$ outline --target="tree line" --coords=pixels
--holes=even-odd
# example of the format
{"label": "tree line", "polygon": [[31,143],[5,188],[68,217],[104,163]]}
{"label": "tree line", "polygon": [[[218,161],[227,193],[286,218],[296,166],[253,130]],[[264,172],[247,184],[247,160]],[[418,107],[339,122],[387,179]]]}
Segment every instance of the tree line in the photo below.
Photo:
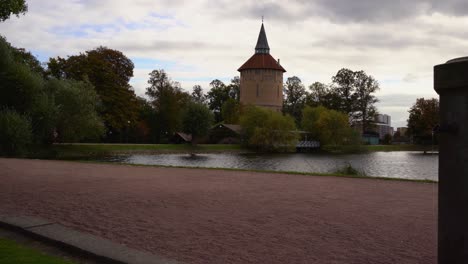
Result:
{"label": "tree line", "polygon": [[[0,128],[1,152],[22,152],[25,146],[58,142],[109,142],[168,143],[175,131],[183,131],[192,134],[194,141],[203,136],[213,123],[239,124],[243,127],[246,144],[260,148],[274,148],[290,144],[298,138],[289,132],[298,129],[309,131],[314,138],[326,144],[338,145],[359,143],[358,136],[350,127],[354,126],[365,132],[372,129],[374,118],[377,113],[375,92],[379,90],[379,84],[374,78],[363,71],[353,71],[349,69],[340,69],[328,85],[316,81],[307,88],[298,76],[288,77],[283,86],[284,103],[282,114],[240,104],[240,78],[235,75],[227,85],[217,78],[211,82],[207,94],[200,85],[195,85],[190,93],[183,90],[178,82],[172,80],[163,69],[156,69],[149,73],[146,91],[146,98],[137,96],[129,82],[133,75],[134,63],[121,52],[103,46],[75,55],[51,58],[43,65],[29,52],[24,49],[13,47],[2,37],[0,41],[1,60],[0,65]],[[4,6],[0,14],[3,21],[13,14],[17,15],[28,11],[24,1],[12,1],[11,5]],[[417,126],[409,126],[411,134],[416,132]]]}

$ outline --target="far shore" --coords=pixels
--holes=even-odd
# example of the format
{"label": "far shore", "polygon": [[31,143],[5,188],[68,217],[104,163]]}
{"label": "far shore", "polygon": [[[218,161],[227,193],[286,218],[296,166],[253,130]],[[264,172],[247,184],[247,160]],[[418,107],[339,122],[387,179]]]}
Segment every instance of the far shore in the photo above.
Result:
{"label": "far shore", "polygon": [[[189,144],[141,144],[105,143],[58,143],[51,146],[49,151],[54,152],[59,156],[75,155],[80,156],[98,154],[114,154],[137,153],[185,153],[189,152],[202,153],[237,152],[254,152],[238,144],[200,144],[193,146]],[[439,146],[427,146],[406,144],[404,145],[363,145],[358,147],[358,153],[374,152],[403,151],[426,151],[437,150]],[[319,150],[314,150],[314,152],[327,153],[352,152],[347,149],[351,146],[340,146],[336,147],[326,146]]]}

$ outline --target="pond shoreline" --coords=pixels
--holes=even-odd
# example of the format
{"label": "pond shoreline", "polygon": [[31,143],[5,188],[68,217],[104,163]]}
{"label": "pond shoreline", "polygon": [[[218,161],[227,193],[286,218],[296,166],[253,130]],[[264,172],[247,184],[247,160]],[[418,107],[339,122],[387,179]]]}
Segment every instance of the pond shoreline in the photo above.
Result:
{"label": "pond shoreline", "polygon": [[97,164],[102,164],[124,166],[147,167],[162,168],[179,168],[184,169],[207,170],[234,171],[245,172],[266,173],[277,174],[300,175],[306,176],[329,177],[342,177],[346,178],[369,179],[391,181],[405,181],[412,182],[429,183],[433,183],[437,184],[439,182],[434,180],[426,179],[412,179],[404,178],[384,177],[374,176],[356,175],[350,174],[330,173],[310,172],[288,171],[261,170],[249,169],[232,168],[210,167],[198,167],[184,166],[162,165],[137,164],[118,162],[103,161],[83,160],[62,160],[65,161],[82,163]]}

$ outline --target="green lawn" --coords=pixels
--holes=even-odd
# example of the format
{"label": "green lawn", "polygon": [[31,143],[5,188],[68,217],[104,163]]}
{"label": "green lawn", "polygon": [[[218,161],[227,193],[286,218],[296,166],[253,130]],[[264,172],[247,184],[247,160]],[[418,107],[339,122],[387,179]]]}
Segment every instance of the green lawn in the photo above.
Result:
{"label": "green lawn", "polygon": [[195,152],[232,152],[241,151],[242,149],[240,145],[218,144],[201,144],[194,147],[187,144],[104,144],[100,143],[78,144],[55,144],[47,148],[48,149],[39,148],[30,155],[33,158],[73,159],[93,156],[119,154],[140,153],[185,153],[194,151]]}
{"label": "green lawn", "polygon": [[[427,150],[425,151],[430,151],[432,150],[432,146],[414,145],[365,145],[364,147],[369,151],[422,151]],[[436,145],[433,147],[434,151],[438,151],[438,146]]]}
{"label": "green lawn", "polygon": [[56,257],[52,257],[44,254],[36,250],[24,247],[11,240],[0,238],[0,264],[63,264],[72,264],[72,262],[62,260]]}

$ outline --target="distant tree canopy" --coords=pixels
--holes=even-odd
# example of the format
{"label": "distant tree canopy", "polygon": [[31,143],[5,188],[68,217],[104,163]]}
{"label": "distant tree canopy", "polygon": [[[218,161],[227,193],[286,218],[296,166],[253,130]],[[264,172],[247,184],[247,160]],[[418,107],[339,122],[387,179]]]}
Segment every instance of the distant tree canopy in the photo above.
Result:
{"label": "distant tree canopy", "polygon": [[19,17],[20,14],[25,14],[28,10],[28,6],[25,0],[0,0],[0,22],[2,22],[10,18],[11,15],[15,15]]}
{"label": "distant tree canopy", "polygon": [[416,143],[423,144],[430,144],[432,137],[432,133],[435,126],[439,124],[440,111],[439,106],[439,100],[434,98],[428,99],[418,98],[415,103],[409,110],[409,118],[407,121],[407,126],[408,128],[407,135],[412,136]]}
{"label": "distant tree canopy", "polygon": [[199,103],[190,102],[186,107],[183,113],[182,118],[182,131],[192,135],[192,145],[195,145],[199,139],[199,138],[207,135],[212,124],[214,119],[213,114],[206,105]]}
{"label": "distant tree canopy", "polygon": [[295,119],[297,124],[300,124],[301,117],[303,108],[307,97],[307,93],[303,84],[301,80],[296,76],[292,76],[294,77],[289,77],[284,85],[284,93],[285,97],[283,103],[283,112],[290,115]]}
{"label": "distant tree canopy", "polygon": [[102,104],[99,110],[101,117],[110,131],[114,130],[118,132],[132,124],[136,123],[138,116],[138,104],[135,93],[129,83],[130,78],[133,76],[134,63],[121,52],[104,47],[100,47],[80,54],[68,57],[67,59],[59,57],[50,59],[48,63],[48,75],[61,79],[72,79],[82,81],[88,81],[94,86]]}
{"label": "distant tree canopy", "polygon": [[221,81],[217,79],[213,80],[210,84],[210,91],[208,92],[206,97],[209,105],[209,109],[213,111],[215,117],[215,121],[219,122],[223,120],[222,113],[222,108],[225,102],[231,99],[236,100],[234,101],[239,101],[240,97],[240,81],[239,77],[235,77],[231,80],[231,84],[226,85]]}
{"label": "distant tree canopy", "polygon": [[[91,84],[83,82],[56,80],[47,80],[39,73],[31,67],[30,60],[18,60],[16,56],[17,48],[14,48],[2,38],[0,38],[0,110],[3,116],[1,129],[8,132],[1,135],[0,141],[4,142],[11,141],[5,150],[7,154],[16,152],[14,148],[20,152],[29,144],[47,144],[59,139],[66,141],[78,141],[82,139],[99,136],[102,131],[102,122],[97,118],[96,109],[98,102],[95,97],[94,89]],[[69,122],[66,128],[70,133],[61,128],[60,121]],[[30,135],[25,137],[29,143],[27,144],[16,135]],[[54,137],[54,132],[58,132],[58,137]]]}
{"label": "distant tree canopy", "polygon": [[199,85],[194,85],[192,89],[192,93],[191,96],[193,101],[199,103],[205,104],[206,102],[206,96],[203,91],[202,87]]}
{"label": "distant tree canopy", "polygon": [[284,93],[283,112],[292,115],[295,119],[297,124],[301,124],[302,110],[306,104],[312,107],[321,106],[347,114],[352,124],[362,124],[364,132],[369,130],[372,126],[377,111],[375,105],[378,101],[374,94],[379,88],[379,84],[372,76],[368,75],[363,71],[354,71],[347,69],[340,69],[332,79],[332,84],[328,85],[318,82],[316,82],[309,86],[309,91],[307,91],[299,78],[295,76],[288,78],[284,86]]}
{"label": "distant tree canopy", "polygon": [[244,141],[248,147],[264,151],[274,151],[272,152],[290,150],[295,147],[297,140],[297,135],[291,132],[297,129],[296,128],[294,119],[288,115],[284,115],[278,112],[250,105],[246,106],[240,119],[240,124],[242,128],[244,136]]}
{"label": "distant tree canopy", "polygon": [[175,132],[181,128],[181,123],[183,111],[190,99],[190,95],[182,90],[179,83],[172,81],[164,70],[154,70],[149,74],[150,76],[148,83],[149,85],[146,90],[146,94],[150,97],[150,102],[155,112],[155,119],[151,122],[153,122],[154,131],[156,139],[156,142],[165,142]]}
{"label": "distant tree canopy", "polygon": [[352,71],[348,69],[342,69],[332,78],[333,82],[333,87],[332,85],[333,94],[330,104],[337,107],[333,109],[348,114],[351,119],[352,123],[361,122],[363,127],[363,131],[367,131],[371,126],[377,112],[374,104],[378,101],[374,94],[379,88],[379,84],[373,77],[368,75],[363,71]]}
{"label": "distant tree canopy", "polygon": [[323,106],[315,107],[306,106],[303,111],[302,124],[303,129],[311,133],[313,138],[320,141],[321,145],[330,145],[334,146],[349,145],[360,145],[360,137],[355,130],[352,129],[349,124],[347,115],[341,112],[335,110],[331,110],[324,107]]}
{"label": "distant tree canopy", "polygon": [[241,113],[241,104],[236,100],[232,98],[230,98],[222,104],[222,108],[221,112],[224,123],[229,124],[238,124],[240,115]]}

